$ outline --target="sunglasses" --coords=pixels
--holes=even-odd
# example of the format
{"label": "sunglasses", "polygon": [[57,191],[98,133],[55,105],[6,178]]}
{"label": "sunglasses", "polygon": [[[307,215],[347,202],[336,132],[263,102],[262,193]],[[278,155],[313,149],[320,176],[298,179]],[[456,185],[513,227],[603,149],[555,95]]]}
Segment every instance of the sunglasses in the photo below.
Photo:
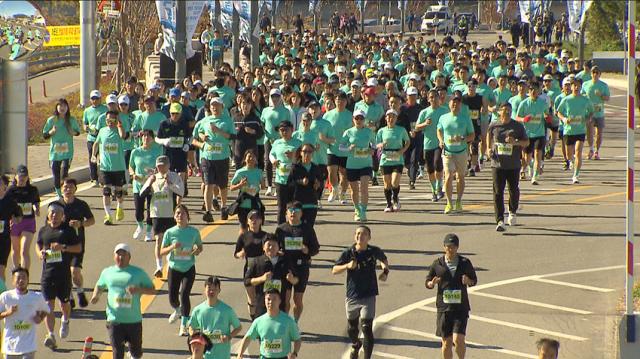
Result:
{"label": "sunglasses", "polygon": [[315,152],[312,150],[303,150],[300,152],[305,153],[310,153],[308,154]]}
{"label": "sunglasses", "polygon": [[299,208],[288,208],[287,211],[291,213],[296,213],[301,211],[301,209]]}

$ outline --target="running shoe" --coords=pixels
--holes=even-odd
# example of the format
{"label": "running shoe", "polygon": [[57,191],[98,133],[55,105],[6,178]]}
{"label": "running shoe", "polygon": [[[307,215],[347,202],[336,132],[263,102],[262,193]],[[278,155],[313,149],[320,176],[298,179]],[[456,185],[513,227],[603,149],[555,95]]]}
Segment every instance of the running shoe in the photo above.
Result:
{"label": "running shoe", "polygon": [[320,198],[317,203],[318,209],[322,209],[322,201]]}
{"label": "running shoe", "polygon": [[356,342],[358,343],[352,344],[350,351],[350,355],[349,358],[352,359],[358,359],[359,355],[360,348],[362,347],[362,342],[360,341]]}
{"label": "running shoe", "polygon": [[137,227],[132,236],[132,237],[134,240],[138,240],[143,231],[143,228],[141,226],[137,226]]}
{"label": "running shoe", "polygon": [[181,316],[180,312],[180,308],[178,307],[179,308],[174,308],[174,310],[171,314],[168,319],[168,322],[171,324],[175,323],[180,317]]}
{"label": "running shoe", "polygon": [[569,161],[569,169],[573,170],[574,168],[574,161]]}
{"label": "running shoe", "polygon": [[437,199],[438,201],[443,198],[444,198],[445,195],[443,191],[441,190],[440,189],[437,193]]}
{"label": "running shoe", "polygon": [[80,307],[83,308],[87,307],[88,305],[88,301],[84,292],[80,292],[82,293],[77,293],[78,301]]}
{"label": "running shoe", "polygon": [[588,158],[589,160],[593,159],[594,155],[594,153],[593,149],[590,149],[589,151]]}
{"label": "running shoe", "polygon": [[453,210],[453,208],[450,202],[447,202],[447,203],[444,210],[444,214],[450,214]]}
{"label": "running shoe", "polygon": [[158,278],[162,278],[163,274],[162,275],[162,270],[161,268],[157,268],[155,272],[154,273],[154,277]]}
{"label": "running shoe", "polygon": [[577,184],[581,183],[579,181],[579,177],[577,176],[573,176],[572,181],[573,184]]}
{"label": "running shoe", "polygon": [[154,240],[153,236],[151,232],[146,232],[144,240],[146,242],[150,242],[154,241]]}
{"label": "running shoe", "polygon": [[342,192],[340,196],[340,202],[343,206],[344,205],[348,204],[347,195],[346,197],[346,192]]}
{"label": "running shoe", "polygon": [[401,205],[399,201],[398,201],[393,204],[393,210],[396,212],[400,211],[401,207]]}
{"label": "running shoe", "polygon": [[510,226],[515,226],[517,222],[517,218],[515,213],[511,213],[510,211],[507,221],[507,224]]}
{"label": "running shoe", "polygon": [[188,335],[188,331],[186,327],[186,326],[181,325],[179,330],[179,334],[178,335],[183,337],[187,337]]}
{"label": "running shoe", "polygon": [[468,176],[473,177],[477,176],[476,175],[476,173],[475,169],[469,169],[468,172]]}
{"label": "running shoe", "polygon": [[438,200],[438,196],[436,192],[434,192],[432,193],[432,197],[431,201],[433,202],[437,202]]}
{"label": "running shoe", "polygon": [[44,341],[44,346],[50,348],[51,350],[55,350],[57,347],[57,345],[55,337],[53,333],[49,333],[46,337]]}
{"label": "running shoe", "polygon": [[371,185],[374,186],[378,186],[379,184],[378,185],[378,180],[376,176],[375,175],[372,179],[372,181]]}
{"label": "running shoe", "polygon": [[212,201],[212,206],[215,211],[220,211],[221,209],[220,205],[217,198],[214,198]]}
{"label": "running shoe", "polygon": [[424,177],[424,168],[422,167],[420,167],[418,172],[417,179],[423,179]]}
{"label": "running shoe", "polygon": [[562,167],[563,170],[566,171],[569,169],[569,162],[568,160],[564,160]]}
{"label": "running shoe", "polygon": [[332,203],[336,199],[336,195],[334,189],[333,191],[333,188],[329,194],[327,201],[328,203]]}
{"label": "running shoe", "polygon": [[356,222],[360,222],[361,219],[359,210],[360,209],[356,208],[354,210],[354,221]]}
{"label": "running shoe", "polygon": [[538,185],[538,176],[533,176],[531,179],[531,184],[534,185]]}
{"label": "running shoe", "polygon": [[61,339],[68,337],[69,333],[69,320],[65,321],[61,321],[61,326],[59,330],[59,334]]}
{"label": "running shoe", "polygon": [[456,200],[455,205],[455,211],[457,212],[461,212],[463,211],[462,202],[461,200]]}
{"label": "running shoe", "polygon": [[110,215],[105,215],[104,218],[103,223],[106,225],[112,225],[112,219]]}
{"label": "running shoe", "polygon": [[392,206],[389,206],[388,204],[384,210],[385,213],[389,213],[393,212],[393,210]]}
{"label": "running shoe", "polygon": [[116,221],[122,221],[124,218],[124,210],[121,208],[117,208],[115,213],[115,217]]}
{"label": "running shoe", "polygon": [[414,190],[416,189],[415,184],[415,182],[410,182],[409,184],[409,188],[410,190]]}
{"label": "running shoe", "polygon": [[597,150],[594,154],[594,160],[600,160],[599,150],[598,152]]}
{"label": "running shoe", "polygon": [[207,211],[203,216],[203,221],[210,223],[214,222],[213,216],[211,212],[209,211]]}
{"label": "running shoe", "polygon": [[506,229],[505,225],[503,221],[499,221],[497,224],[496,229],[497,232],[504,232]]}
{"label": "running shoe", "polygon": [[224,220],[228,220],[228,210],[226,206],[224,207],[222,207],[220,211],[221,211],[221,219]]}

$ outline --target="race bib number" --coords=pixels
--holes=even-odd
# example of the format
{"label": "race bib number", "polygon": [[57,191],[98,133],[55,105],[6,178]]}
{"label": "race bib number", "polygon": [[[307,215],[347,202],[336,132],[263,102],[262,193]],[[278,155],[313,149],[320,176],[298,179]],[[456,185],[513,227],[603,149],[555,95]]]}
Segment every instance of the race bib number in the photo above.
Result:
{"label": "race bib number", "polygon": [[54,152],[59,155],[68,153],[69,151],[69,144],[67,143],[58,143],[54,144]]}
{"label": "race bib number", "polygon": [[370,149],[368,148],[355,148],[354,158],[366,158],[370,157]]}
{"label": "race bib number", "polygon": [[460,145],[463,143],[459,140],[458,140],[457,136],[450,136],[447,141],[448,144],[454,146]]}
{"label": "race bib number", "polygon": [[116,308],[123,309],[128,309],[132,308],[133,297],[131,294],[125,293],[123,294],[117,295],[114,300],[115,301],[114,305]]}
{"label": "race bib number", "polygon": [[444,290],[443,293],[443,300],[445,304],[461,304],[462,300],[462,297],[461,290]]}
{"label": "race bib number", "polygon": [[470,116],[472,120],[476,120],[479,119],[480,115],[480,111],[478,110],[470,110]]}
{"label": "race bib number", "polygon": [[302,248],[303,242],[303,238],[301,237],[285,237],[285,249],[288,250],[301,250]]}
{"label": "race bib number", "polygon": [[598,113],[603,111],[603,105],[599,104],[594,104],[594,112],[598,112]]}
{"label": "race bib number", "polygon": [[22,210],[23,215],[28,216],[33,214],[33,204],[31,203],[19,203],[19,205]]}
{"label": "race bib number", "polygon": [[214,154],[222,154],[223,149],[223,145],[220,143],[215,143],[211,144],[207,144],[207,147],[206,145],[205,150]]}
{"label": "race bib number", "polygon": [[5,222],[4,220],[0,220],[0,233],[4,233],[5,229]]}
{"label": "race bib number", "polygon": [[245,186],[244,191],[245,192],[250,195],[253,196],[255,196],[258,192],[258,188],[257,186],[247,185],[249,186]]}
{"label": "race bib number", "polygon": [[154,201],[159,202],[168,202],[170,199],[169,194],[168,194],[165,192],[154,192],[153,197]]}
{"label": "race bib number", "polygon": [[572,116],[574,117],[569,117],[569,119],[568,123],[577,123],[582,121],[582,116]]}
{"label": "race bib number", "polygon": [[387,151],[389,152],[385,152],[386,159],[390,161],[399,161],[400,159],[400,152],[398,151]]}
{"label": "race bib number", "polygon": [[222,334],[221,330],[214,330],[208,334],[208,336],[213,344],[218,344],[223,343],[223,339],[222,338],[223,334]]}
{"label": "race bib number", "polygon": [[513,146],[512,144],[500,143],[496,143],[497,151],[498,155],[505,155],[509,156],[512,155],[513,151]]}
{"label": "race bib number", "polygon": [[106,153],[115,155],[118,154],[118,149],[119,147],[118,143],[107,143],[104,145],[105,151]]}
{"label": "race bib number", "polygon": [[281,292],[282,287],[282,283],[281,280],[275,279],[271,279],[273,280],[267,280],[264,284],[263,288],[263,292],[265,292],[271,289],[274,289],[278,291],[279,292]]}
{"label": "race bib number", "polygon": [[267,353],[274,354],[278,354],[282,353],[283,350],[282,339],[274,339],[272,340],[264,339],[263,343],[263,348],[266,354]]}
{"label": "race bib number", "polygon": [[169,140],[169,147],[172,148],[182,148],[184,144],[184,137],[170,137]]}
{"label": "race bib number", "polygon": [[58,263],[62,262],[62,252],[60,251],[54,251],[50,249],[45,251],[45,259],[47,263]]}
{"label": "race bib number", "polygon": [[542,115],[532,115],[532,117],[530,121],[531,124],[536,124],[540,123],[542,119]]}
{"label": "race bib number", "polygon": [[279,173],[283,176],[287,176],[291,173],[292,167],[292,165],[290,164],[284,163],[280,163],[279,167],[278,168]]}
{"label": "race bib number", "polygon": [[181,248],[175,248],[173,252],[173,260],[178,261],[189,261],[192,259],[192,255],[190,250]]}
{"label": "race bib number", "polygon": [[31,323],[23,321],[16,321],[13,325],[13,330],[18,331],[27,331],[31,330],[32,326]]}

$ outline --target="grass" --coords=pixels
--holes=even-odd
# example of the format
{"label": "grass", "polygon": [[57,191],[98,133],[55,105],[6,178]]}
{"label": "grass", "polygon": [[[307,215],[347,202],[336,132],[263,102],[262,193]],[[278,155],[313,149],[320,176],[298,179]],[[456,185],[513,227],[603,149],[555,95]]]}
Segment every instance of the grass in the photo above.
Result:
{"label": "grass", "polygon": [[[42,135],[42,129],[48,118],[53,115],[57,101],[57,99],[53,99],[48,102],[35,103],[28,106],[28,141],[30,145],[45,142],[45,141]],[[78,90],[65,96],[71,110],[71,115],[76,118],[79,122],[78,124],[81,125],[83,109],[79,107],[79,100],[80,94]],[[102,77],[99,88],[102,94],[106,94],[114,89],[114,88],[108,79]]]}

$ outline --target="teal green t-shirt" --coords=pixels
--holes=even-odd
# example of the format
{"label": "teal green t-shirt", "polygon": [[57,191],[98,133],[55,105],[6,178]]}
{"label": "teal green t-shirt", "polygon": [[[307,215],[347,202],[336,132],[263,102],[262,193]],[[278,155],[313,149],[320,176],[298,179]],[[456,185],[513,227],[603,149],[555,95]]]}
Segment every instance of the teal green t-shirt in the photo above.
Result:
{"label": "teal green t-shirt", "polygon": [[232,120],[225,116],[218,118],[211,116],[209,116],[198,122],[193,132],[193,137],[198,138],[201,133],[208,135],[208,138],[200,152],[201,158],[209,160],[222,160],[230,157],[230,140],[218,133],[214,133],[211,128],[211,125],[214,125],[223,131],[230,134],[236,134],[236,130]]}
{"label": "teal green t-shirt", "polygon": [[6,285],[4,281],[0,279],[0,294],[6,291],[7,289]]}
{"label": "teal green t-shirt", "polygon": [[549,109],[546,102],[539,97],[534,100],[528,97],[520,103],[516,115],[519,117],[524,117],[530,115],[532,116],[531,120],[523,123],[525,127],[528,137],[532,139],[535,138],[544,137],[546,132],[545,123],[545,115],[549,113]]}
{"label": "teal green t-shirt", "polygon": [[129,294],[126,289],[130,286],[149,288],[153,288],[153,284],[150,278],[141,268],[130,265],[124,268],[120,268],[115,265],[104,269],[101,273],[96,285],[103,290],[108,292],[106,311],[107,317],[107,322],[124,323],[138,323],[142,321],[142,316],[140,302],[141,294]]}
{"label": "teal green t-shirt", "polygon": [[293,168],[292,159],[285,154],[287,152],[294,152],[303,144],[297,139],[291,138],[288,142],[281,138],[273,142],[269,157],[277,159],[279,162],[277,169],[274,165],[274,170],[276,170],[275,182],[282,185],[287,184],[288,178]]}
{"label": "teal green t-shirt", "polygon": [[441,115],[437,128],[439,130],[443,133],[445,151],[454,154],[459,154],[467,152],[467,143],[464,139],[460,140],[456,139],[457,136],[467,137],[467,136],[475,133],[472,121],[468,116],[455,115],[451,112]]}
{"label": "teal green t-shirt", "polygon": [[439,142],[437,136],[437,130],[440,119],[440,117],[449,112],[447,107],[443,106],[434,109],[430,106],[420,112],[416,124],[420,124],[424,123],[429,119],[431,120],[431,124],[423,128],[424,138],[423,143],[425,151],[435,149],[439,147]]}
{"label": "teal green t-shirt", "polygon": [[100,169],[103,171],[110,172],[123,171],[125,170],[124,147],[124,141],[120,136],[117,128],[103,127],[99,132],[96,141],[100,141],[99,153],[100,159]]}
{"label": "teal green t-shirt", "polygon": [[310,129],[306,133],[302,127],[293,133],[292,137],[297,139],[303,144],[309,144],[313,146],[315,150],[312,156],[312,162],[316,163],[313,160],[316,156],[316,153],[319,152],[318,144],[321,142],[319,138],[319,134],[317,131]]}
{"label": "teal green t-shirt", "polygon": [[[247,178],[247,184],[243,186],[240,190],[240,192],[244,192],[254,197],[259,191],[262,178],[262,170],[258,168],[254,168],[242,167],[234,173],[231,183],[234,185],[238,184],[243,178]],[[245,199],[240,205],[241,208],[250,209],[251,207],[251,200]]]}
{"label": "teal green t-shirt", "polygon": [[[340,141],[342,148],[348,151],[347,164],[346,169],[361,169],[369,167],[372,167],[371,144],[375,142],[375,134],[368,126],[360,129],[354,126],[344,132],[341,140]],[[351,145],[355,145],[353,149],[349,149]]]}
{"label": "teal green t-shirt", "polygon": [[374,101],[370,104],[368,104],[363,100],[362,100],[355,104],[354,111],[361,110],[365,112],[365,121],[368,127],[373,123],[376,127],[380,125],[380,121],[384,115],[384,109],[381,105]]}
{"label": "teal green t-shirt", "polygon": [[[321,134],[328,139],[335,139],[334,132],[331,123],[323,118],[318,118],[312,121],[311,128],[312,130],[317,132],[319,136]],[[317,164],[322,165],[327,165],[328,161],[327,152],[330,146],[319,138],[318,143],[318,149],[314,152],[312,161]]]}
{"label": "teal green t-shirt", "polygon": [[323,119],[328,121],[332,127],[334,136],[336,136],[336,142],[328,148],[328,153],[340,157],[348,157],[348,151],[344,151],[340,150],[339,142],[337,137],[341,136],[345,131],[353,126],[352,120],[353,114],[352,112],[346,109],[340,113],[337,108],[336,108],[327,112],[323,115]]}
{"label": "teal green t-shirt", "polygon": [[272,142],[280,138],[279,134],[275,127],[279,125],[283,121],[290,119],[290,112],[285,106],[281,105],[277,107],[270,107],[264,108],[260,118],[263,123],[265,131],[266,137]]}
{"label": "teal green t-shirt", "polygon": [[196,246],[202,245],[200,233],[195,227],[189,226],[182,228],[177,225],[165,231],[163,236],[162,247],[165,247],[177,242],[181,244],[181,247],[173,250],[167,255],[169,266],[172,269],[181,272],[186,272],[195,265],[195,257],[192,253]]}
{"label": "teal green t-shirt", "polygon": [[400,126],[390,127],[386,126],[380,129],[379,129],[376,135],[376,144],[383,144],[383,146],[380,162],[380,166],[393,166],[404,165],[404,156],[400,151],[409,140],[409,136],[405,128]]}
{"label": "teal green t-shirt", "polygon": [[208,336],[213,345],[210,351],[205,352],[204,358],[209,359],[230,358],[231,354],[231,342],[222,343],[222,335],[229,336],[232,331],[240,326],[240,322],[234,310],[229,305],[219,300],[212,307],[206,301],[198,305],[192,310],[189,325],[195,331],[199,331]]}
{"label": "teal green t-shirt", "polygon": [[49,161],[60,161],[69,159],[73,159],[74,151],[73,136],[71,132],[75,132],[79,133],[80,129],[77,120],[73,117],[70,118],[69,127],[65,126],[65,119],[52,116],[47,119],[47,120],[43,128],[43,133],[47,133],[54,127],[57,129],[54,135],[50,137]]}
{"label": "teal green t-shirt", "polygon": [[246,334],[246,336],[254,340],[260,337],[260,355],[266,358],[279,358],[286,357],[291,351],[292,342],[299,340],[301,338],[298,327],[293,318],[284,312],[280,312],[277,316],[273,317],[269,316],[269,314],[265,314],[257,318],[252,324]]}
{"label": "teal green t-shirt", "polygon": [[512,114],[511,116],[512,120],[516,120],[517,111],[521,102],[528,97],[526,96],[521,96],[518,94],[516,94],[507,101],[511,104],[512,110]]}
{"label": "teal green t-shirt", "polygon": [[[509,99],[513,97],[513,94],[506,86],[503,90],[498,87],[498,88],[494,89],[493,91],[493,95],[496,101],[497,108],[496,112],[499,111],[499,107],[503,104],[509,102]],[[492,113],[492,120],[498,120],[499,117],[497,113]]]}
{"label": "teal green t-shirt", "polygon": [[139,119],[139,127],[138,131],[145,130],[152,130],[157,135],[161,122],[167,119],[164,114],[160,111],[156,111],[151,114],[145,111],[141,115]]}
{"label": "teal green t-shirt", "polygon": [[581,93],[587,97],[591,101],[593,105],[593,116],[596,118],[604,118],[604,100],[601,98],[604,96],[610,96],[610,92],[609,88],[607,84],[600,80],[596,82],[590,80],[583,83],[583,84]]}
{"label": "teal green t-shirt", "polygon": [[[130,133],[131,131],[132,125],[134,118],[132,114],[128,114],[120,113],[119,118],[126,133]],[[133,149],[134,147],[132,136],[131,135],[125,140],[124,141],[124,151],[129,151]]]}
{"label": "teal green t-shirt", "polygon": [[560,92],[556,97],[554,101],[553,108],[554,117],[558,119],[559,123],[559,129],[563,129],[564,128],[564,124],[561,120],[560,122],[557,114],[559,105],[564,98],[568,96],[568,95],[563,92]]}
{"label": "teal green t-shirt", "polygon": [[89,127],[87,141],[94,142],[100,128],[98,126],[98,117],[102,114],[106,113],[108,109],[106,105],[101,104],[95,107],[91,106],[87,108],[83,112],[83,124]]}
{"label": "teal green t-shirt", "polygon": [[226,85],[220,88],[215,88],[216,93],[217,92],[221,99],[224,105],[225,109],[229,110],[233,105],[234,104],[235,96],[235,91]]}
{"label": "teal green t-shirt", "polygon": [[572,93],[561,100],[556,111],[569,119],[563,126],[563,131],[564,135],[577,135],[586,134],[586,124],[588,119],[594,112],[593,106],[590,100],[584,96],[575,96]]}
{"label": "teal green t-shirt", "polygon": [[135,175],[142,177],[140,181],[133,179],[132,181],[133,189],[133,193],[140,193],[142,187],[149,176],[154,174],[156,166],[156,159],[163,154],[163,147],[156,143],[152,143],[149,149],[146,149],[142,147],[138,147],[132,150],[129,165],[131,169],[133,169]]}

